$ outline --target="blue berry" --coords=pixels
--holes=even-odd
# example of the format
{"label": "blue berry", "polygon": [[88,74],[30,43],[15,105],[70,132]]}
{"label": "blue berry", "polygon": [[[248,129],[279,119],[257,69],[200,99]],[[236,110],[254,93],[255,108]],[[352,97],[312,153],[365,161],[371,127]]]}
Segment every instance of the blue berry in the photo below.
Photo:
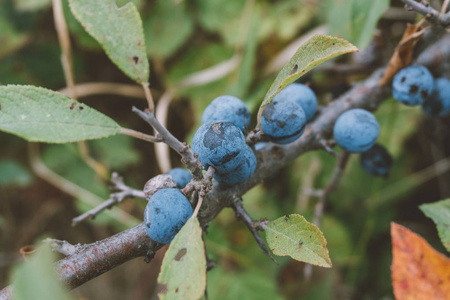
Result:
{"label": "blue berry", "polygon": [[214,174],[214,179],[223,184],[231,185],[243,182],[252,176],[256,168],[257,161],[253,151],[247,144],[243,151],[243,160],[236,169],[226,173],[221,173],[219,172]]}
{"label": "blue berry", "polygon": [[192,177],[191,173],[188,170],[180,168],[173,168],[166,174],[170,175],[175,182],[179,188],[183,188],[191,181]]}
{"label": "blue berry", "polygon": [[312,89],[307,86],[303,84],[297,83],[293,83],[286,87],[274,97],[274,100],[281,101],[293,101],[302,107],[304,111],[306,116],[306,120],[309,121],[313,117],[316,112],[318,104],[316,96]]}
{"label": "blue berry", "polygon": [[170,243],[178,232],[192,215],[193,211],[190,203],[184,194],[181,193],[179,189],[170,189],[159,189],[149,200],[144,213],[144,222],[146,226],[147,235],[156,242],[166,244]]}
{"label": "blue berry", "polygon": [[373,176],[379,176],[386,177],[388,176],[393,163],[393,160],[386,148],[379,144],[375,144],[374,146],[360,155],[360,162],[364,170],[368,173]]}
{"label": "blue berry", "polygon": [[197,131],[194,136],[192,144],[192,148],[194,152],[198,153],[198,157],[205,169],[206,169],[210,166],[214,167],[218,172],[227,172],[235,169],[239,165],[242,160],[243,155],[241,153],[242,149],[246,146],[245,138],[241,130],[237,126],[230,122],[219,121],[219,122],[212,121],[202,125]]}
{"label": "blue berry", "polygon": [[433,89],[434,80],[432,75],[427,68],[417,65],[413,65],[399,71],[395,76],[393,82],[393,95],[396,100],[408,106],[413,106],[422,104],[428,97],[431,93]]}
{"label": "blue berry", "polygon": [[375,143],[379,134],[379,126],[377,121],[373,114],[363,109],[352,109],[343,113],[337,120],[334,126],[333,133],[336,141],[340,147],[347,151],[356,153],[363,152],[371,148]]}
{"label": "blue berry", "polygon": [[422,105],[423,110],[428,114],[435,116],[442,116],[446,115],[450,113],[450,80],[445,78],[439,78],[435,80],[433,92],[430,96]]}
{"label": "blue berry", "polygon": [[300,137],[304,131],[306,122],[306,116],[304,110],[296,103],[289,101],[278,101],[274,99],[264,109],[261,116],[261,128],[269,141],[279,144],[286,144],[294,141]]}
{"label": "blue berry", "polygon": [[239,127],[243,131],[250,126],[250,113],[244,102],[237,98],[233,96],[224,95],[226,96],[220,96],[214,99],[208,106],[203,113],[202,118],[202,124],[206,123],[210,121],[227,121],[232,123]]}

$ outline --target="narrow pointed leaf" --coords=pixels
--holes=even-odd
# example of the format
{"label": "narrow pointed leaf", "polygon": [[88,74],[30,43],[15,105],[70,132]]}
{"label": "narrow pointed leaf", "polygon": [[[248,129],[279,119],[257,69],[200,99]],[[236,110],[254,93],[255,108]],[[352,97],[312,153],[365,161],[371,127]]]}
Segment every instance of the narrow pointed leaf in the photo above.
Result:
{"label": "narrow pointed leaf", "polygon": [[325,35],[316,34],[301,46],[286,65],[282,69],[269,89],[260,108],[260,114],[263,108],[272,101],[273,97],[288,85],[294,82],[309,71],[318,65],[332,58],[346,53],[358,51],[358,48],[345,40]]}
{"label": "narrow pointed leaf", "polygon": [[120,127],[116,122],[99,112],[87,106],[61,94],[44,88],[29,86],[8,85],[0,87],[0,130],[17,135],[29,141],[35,142],[64,143],[108,137],[119,133]]}
{"label": "narrow pointed leaf", "polygon": [[111,60],[128,76],[139,83],[143,83],[148,82],[149,76],[149,65],[147,56],[142,23],[140,16],[134,4],[129,3],[118,9],[114,0],[99,0],[95,1],[87,0],[69,0],[70,7],[72,12],[88,33],[100,43]]}
{"label": "narrow pointed leaf", "polygon": [[400,300],[406,300],[425,299],[430,300],[449,299],[450,291],[450,259],[432,248],[423,238],[406,228],[395,223],[391,223],[391,230],[393,259],[391,268],[392,274],[392,280],[395,299]]}
{"label": "narrow pointed leaf", "polygon": [[290,214],[270,222],[265,229],[266,237],[269,247],[274,254],[280,256],[291,256],[293,259],[304,262],[323,267],[331,267],[332,265],[326,245],[326,241],[322,233],[317,226],[307,221],[303,216],[296,214]]}
{"label": "narrow pointed leaf", "polygon": [[450,199],[428,204],[422,204],[419,208],[423,211],[425,215],[433,220],[437,226],[438,233],[440,238],[446,249],[450,252]]}
{"label": "narrow pointed leaf", "polygon": [[204,249],[204,244],[202,238],[202,231],[196,217],[191,217],[175,237],[171,243],[169,248],[165,255],[158,279],[159,291],[158,296],[162,299],[199,299],[203,294],[206,287],[206,259]]}

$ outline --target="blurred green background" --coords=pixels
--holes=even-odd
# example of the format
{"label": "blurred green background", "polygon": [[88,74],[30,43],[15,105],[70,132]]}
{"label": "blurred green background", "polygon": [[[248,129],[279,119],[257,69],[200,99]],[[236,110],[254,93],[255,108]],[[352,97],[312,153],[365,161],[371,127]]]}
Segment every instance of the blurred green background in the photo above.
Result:
{"label": "blurred green background", "polygon": [[[416,14],[404,11],[402,1],[376,0],[343,1],[295,0],[199,0],[191,1],[159,0],[134,0],[142,17],[151,68],[150,81],[156,100],[169,88],[175,94],[168,114],[167,126],[178,138],[189,142],[200,122],[202,110],[217,96],[230,94],[241,98],[253,113],[253,123],[260,103],[286,56],[279,54],[312,32],[326,33],[345,38],[359,47],[362,51],[321,66],[300,79],[315,91],[321,105],[326,105],[376,68],[386,64],[401,36],[407,22],[414,22]],[[420,109],[402,106],[392,99],[387,99],[375,114],[381,126],[379,142],[388,148],[395,160],[391,175],[387,179],[371,177],[360,168],[358,154],[352,156],[338,190],[332,193],[326,207],[322,227],[333,264],[333,269],[314,268],[311,281],[304,281],[303,264],[286,257],[278,257],[279,267],[263,254],[244,225],[236,221],[233,210],[225,209],[211,225],[206,241],[209,256],[217,261],[217,268],[208,273],[208,296],[215,299],[393,299],[390,276],[391,250],[389,229],[391,220],[403,224],[425,237],[438,251],[445,252],[438,238],[434,224],[418,208],[419,204],[433,202],[450,196],[450,173],[446,159],[450,154],[449,118],[433,119],[425,116]],[[28,157],[27,141],[0,131],[0,286],[7,286],[10,269],[21,260],[18,250],[44,236],[67,240],[72,243],[91,243],[123,230],[142,220],[144,200],[128,200],[118,206],[127,213],[119,216],[107,212],[72,229],[70,220],[109,196],[108,182],[96,174],[84,161],[76,145],[41,145],[42,159],[51,170],[93,194],[89,200],[76,198],[47,183],[32,171]],[[60,60],[61,51],[54,26],[50,0],[0,0],[0,84],[29,84],[56,90],[66,87]],[[307,189],[322,189],[330,178],[336,159],[322,150],[302,156],[244,196],[244,205],[255,220],[264,216],[271,220],[288,213],[300,213],[312,222],[312,213],[317,199],[304,193]],[[81,299],[149,299],[154,294],[157,275],[163,255],[162,250],[149,265],[141,259],[135,259],[74,290],[72,294]],[[122,136],[87,143],[93,157],[111,172],[116,171],[123,175],[127,184],[140,189],[149,178],[160,173],[152,144]],[[84,31],[63,0],[66,20],[70,29],[76,83],[105,82],[133,84],[106,56],[97,42]],[[113,118],[122,126],[149,133],[151,129],[131,112],[131,106],[145,107],[145,100],[117,95],[96,95],[82,98],[83,102]],[[180,82],[188,76],[221,63],[232,66],[227,74],[209,83],[183,87]],[[171,153],[171,166],[182,166],[175,153]],[[441,1],[430,1],[434,7],[439,7]],[[335,64],[349,67],[344,70],[335,68]],[[116,0],[119,7],[129,1]]]}

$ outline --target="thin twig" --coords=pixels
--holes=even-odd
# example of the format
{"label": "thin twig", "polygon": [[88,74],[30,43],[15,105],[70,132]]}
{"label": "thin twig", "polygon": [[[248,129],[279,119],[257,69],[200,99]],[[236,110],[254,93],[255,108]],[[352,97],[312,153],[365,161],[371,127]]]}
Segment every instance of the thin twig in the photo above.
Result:
{"label": "thin twig", "polygon": [[154,112],[154,103],[151,91],[149,87],[149,83],[143,83],[142,86],[144,90],[145,95],[148,105],[148,109],[152,112]]}
{"label": "thin twig", "polygon": [[[141,87],[135,85],[118,83],[110,82],[89,82],[85,83],[77,84],[76,83],[75,88],[76,93],[80,98],[94,95],[114,95],[133,98],[145,99],[145,93]],[[66,88],[60,89],[59,92],[70,97],[72,95],[67,87]]]}
{"label": "thin twig", "polygon": [[83,247],[81,244],[73,245],[68,242],[64,240],[60,240],[49,238],[46,239],[42,242],[50,244],[50,246],[53,252],[57,252],[62,254],[66,256],[69,256],[74,254],[78,251],[82,249]]}
{"label": "thin twig", "polygon": [[258,221],[253,220],[243,206],[241,198],[236,198],[233,203],[232,207],[234,210],[238,219],[244,222],[247,227],[255,239],[257,243],[263,252],[270,257],[270,259],[278,265],[278,263],[272,255],[259,234],[258,230],[262,230],[265,226],[261,223],[267,224],[268,223],[267,219],[262,219]]}
{"label": "thin twig", "polygon": [[224,77],[229,74],[238,67],[242,59],[242,55],[235,55],[228,60],[208,68],[192,74],[181,80],[176,86],[181,89],[203,85],[213,82],[219,79]]}
{"label": "thin twig", "polygon": [[[105,200],[57,174],[47,167],[39,157],[39,144],[35,143],[29,143],[28,152],[31,167],[36,174],[38,176],[56,188],[70,195],[74,198],[89,206],[95,207],[103,202]],[[134,226],[140,222],[137,218],[116,207],[111,210],[106,211],[106,214],[124,225],[128,227]]]}
{"label": "thin twig", "polygon": [[257,128],[255,128],[247,134],[246,139],[246,143],[250,146],[252,146],[258,142],[264,140],[264,135],[262,130]]}
{"label": "thin twig", "polygon": [[[161,96],[157,104],[155,114],[157,119],[161,124],[163,126],[167,128],[167,121],[169,109],[170,104],[173,98],[173,94],[169,89]],[[155,144],[155,152],[156,160],[162,173],[166,173],[170,171],[171,167],[169,148],[167,144],[163,143]]]}
{"label": "thin twig", "polygon": [[149,135],[145,134],[141,132],[130,129],[125,128],[121,127],[120,129],[120,133],[126,135],[146,141],[154,143],[158,143],[162,142],[162,138]]}
{"label": "thin twig", "polygon": [[128,198],[140,198],[145,199],[146,197],[143,191],[132,188],[128,186],[123,182],[123,178],[114,172],[112,175],[111,182],[113,185],[112,189],[118,191],[110,195],[110,198],[94,208],[81,215],[77,217],[72,220],[72,226],[76,226],[76,225],[84,220],[89,218],[93,218],[101,212],[106,209],[108,209]]}
{"label": "thin twig", "polygon": [[61,0],[53,0],[53,11],[54,21],[56,29],[58,36],[59,43],[61,47],[62,51],[61,58],[65,78],[68,89],[69,87],[71,99],[77,99],[77,97],[73,73],[73,66],[71,52],[71,46],[69,34],[63,11],[62,4]]}
{"label": "thin twig", "polygon": [[424,16],[430,23],[446,27],[450,25],[450,13],[443,14],[431,7],[427,1],[422,1],[418,2],[414,0],[402,0],[405,4],[405,9],[412,10]]}
{"label": "thin twig", "polygon": [[[319,200],[315,207],[314,214],[314,219],[313,223],[318,227],[320,227],[323,215],[324,208],[329,195],[332,191],[336,189],[341,179],[346,166],[350,156],[350,152],[344,151],[340,156],[337,163],[329,182],[320,194]],[[312,271],[312,264],[306,264],[304,268],[304,277],[307,281],[311,279]]]}
{"label": "thin twig", "polygon": [[154,113],[148,110],[142,111],[137,108],[133,106],[132,111],[134,112],[156,130],[163,141],[179,154],[182,158],[182,162],[186,165],[193,175],[194,179],[202,179],[202,166],[197,156],[192,152],[187,144],[181,142],[175,137],[163,126],[161,124],[155,116]]}

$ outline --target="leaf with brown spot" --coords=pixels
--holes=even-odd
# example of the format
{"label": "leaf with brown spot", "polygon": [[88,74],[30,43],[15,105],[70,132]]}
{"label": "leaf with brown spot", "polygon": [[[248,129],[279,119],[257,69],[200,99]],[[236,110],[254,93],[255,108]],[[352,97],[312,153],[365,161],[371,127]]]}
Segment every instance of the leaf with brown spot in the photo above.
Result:
{"label": "leaf with brown spot", "polygon": [[258,123],[257,127],[260,127],[260,117],[265,106],[268,105],[277,94],[288,85],[294,82],[313,68],[330,59],[343,54],[359,51],[358,48],[347,41],[343,39],[320,34],[316,34],[311,38],[299,47],[288,63],[285,64],[275,79],[264,98],[258,113]]}
{"label": "leaf with brown spot", "polygon": [[204,250],[204,244],[202,238],[202,230],[196,217],[191,217],[174,238],[169,247],[166,253],[162,264],[161,271],[158,277],[158,285],[167,287],[158,293],[159,299],[199,299],[203,294],[206,287],[206,258]]}
{"label": "leaf with brown spot", "polygon": [[391,268],[393,285],[395,298],[398,300],[408,300],[425,299],[430,300],[449,299],[450,291],[450,259],[433,249],[423,238],[406,228],[395,223],[391,223],[391,233],[393,248],[393,260]]}
{"label": "leaf with brown spot", "polygon": [[416,40],[419,36],[416,37],[415,35],[419,28],[419,27],[413,24],[407,24],[405,31],[401,40],[397,46],[390,60],[389,64],[383,77],[379,83],[380,86],[384,85],[390,82],[395,75],[402,69],[410,65],[412,57],[413,51],[413,47]]}
{"label": "leaf with brown spot", "polygon": [[332,265],[326,245],[326,241],[322,233],[318,227],[313,224],[308,222],[303,216],[296,214],[291,214],[277,219],[269,223],[265,229],[267,242],[270,248],[275,255],[284,256],[291,256],[293,259],[323,267],[331,267]]}
{"label": "leaf with brown spot", "polygon": [[134,4],[130,2],[119,8],[117,6],[114,0],[69,0],[70,7],[72,12],[88,33],[100,43],[108,56],[127,76],[139,83],[144,83],[148,82],[149,76],[149,64],[147,56],[142,22],[138,11]]}

